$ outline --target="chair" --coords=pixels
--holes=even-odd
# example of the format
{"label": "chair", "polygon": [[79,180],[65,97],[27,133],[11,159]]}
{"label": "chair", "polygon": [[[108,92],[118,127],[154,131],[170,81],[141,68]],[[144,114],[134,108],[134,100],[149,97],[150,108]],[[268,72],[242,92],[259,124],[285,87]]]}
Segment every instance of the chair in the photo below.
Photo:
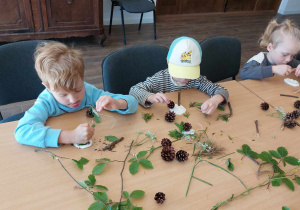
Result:
{"label": "chair", "polygon": [[238,74],[240,66],[241,54],[241,44],[239,40],[233,37],[219,36],[221,37],[213,37],[205,40],[200,43],[202,50],[202,60],[200,66],[200,71],[201,75],[206,76],[209,81],[215,82],[231,77],[234,81],[237,74]]}
{"label": "chair", "polygon": [[[44,41],[31,40],[33,41],[24,41],[12,43],[7,44],[0,46],[0,61],[1,65],[0,74],[0,106],[12,103],[36,99],[38,96],[45,88],[42,84],[35,70],[34,64],[34,60],[33,55],[38,44]],[[25,112],[3,119],[0,112],[0,123],[8,122],[18,120],[23,117],[24,113]]]}
{"label": "chair", "polygon": [[112,53],[105,58],[102,63],[102,73],[104,90],[113,93],[128,94],[131,87],[136,84],[142,81],[145,81],[147,77],[153,75],[159,71],[167,68],[167,62],[166,60],[168,52],[168,48],[160,46],[148,45],[143,46],[135,46],[122,49],[118,51]]}
{"label": "chair", "polygon": [[126,44],[126,40],[124,23],[124,19],[123,10],[124,10],[130,13],[141,13],[140,21],[138,30],[140,30],[143,17],[144,13],[153,11],[153,15],[154,33],[154,39],[156,39],[156,26],[155,9],[155,5],[153,0],[111,0],[112,2],[110,20],[109,30],[109,34],[111,34],[112,21],[113,15],[114,6],[120,6],[122,24],[123,34],[123,41],[125,46]]}

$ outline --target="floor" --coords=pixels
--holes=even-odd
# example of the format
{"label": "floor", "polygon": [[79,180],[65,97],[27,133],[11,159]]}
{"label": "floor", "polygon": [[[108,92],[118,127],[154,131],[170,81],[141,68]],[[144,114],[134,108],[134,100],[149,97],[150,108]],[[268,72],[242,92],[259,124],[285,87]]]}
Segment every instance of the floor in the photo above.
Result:
{"label": "floor", "polygon": [[[104,58],[111,53],[122,48],[137,45],[159,45],[169,47],[172,41],[176,38],[182,36],[188,36],[193,38],[200,42],[210,37],[217,36],[233,36],[239,39],[242,47],[241,68],[247,60],[262,50],[258,45],[258,40],[268,23],[272,18],[277,17],[279,21],[287,18],[291,18],[300,26],[300,15],[283,16],[271,11],[263,12],[244,12],[198,14],[159,16],[157,18],[157,39],[153,40],[153,24],[144,24],[139,32],[138,25],[126,25],[127,46],[123,46],[122,33],[122,26],[113,26],[111,35],[108,34],[108,26],[104,27],[106,38],[103,48],[99,46],[97,37],[93,37],[58,39],[57,40],[81,50],[83,54],[85,65],[85,81],[94,85],[98,88],[102,88],[102,82],[101,65]],[[35,101],[28,101],[2,106],[0,106],[0,110],[4,118],[28,110]],[[236,80],[240,80],[239,75]]]}

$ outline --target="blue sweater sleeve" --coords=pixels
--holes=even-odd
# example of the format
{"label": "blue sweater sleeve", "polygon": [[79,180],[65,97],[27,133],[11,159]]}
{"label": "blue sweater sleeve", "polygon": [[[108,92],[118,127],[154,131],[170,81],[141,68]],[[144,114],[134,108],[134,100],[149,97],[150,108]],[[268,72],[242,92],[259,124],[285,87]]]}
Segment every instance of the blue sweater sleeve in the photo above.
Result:
{"label": "blue sweater sleeve", "polygon": [[264,66],[259,63],[259,62],[252,60],[244,65],[244,66],[240,73],[240,76],[242,80],[252,79],[255,80],[260,80],[274,76],[273,75],[272,70],[272,66]]}

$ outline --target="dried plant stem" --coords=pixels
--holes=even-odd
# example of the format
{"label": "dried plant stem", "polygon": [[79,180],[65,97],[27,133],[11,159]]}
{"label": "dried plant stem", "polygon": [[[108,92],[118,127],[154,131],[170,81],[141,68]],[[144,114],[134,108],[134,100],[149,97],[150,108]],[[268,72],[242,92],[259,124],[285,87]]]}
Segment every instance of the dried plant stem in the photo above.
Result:
{"label": "dried plant stem", "polygon": [[285,94],[280,94],[280,96],[284,96],[288,97],[299,98],[298,96],[289,95]]}
{"label": "dried plant stem", "polygon": [[126,161],[130,153],[134,140],[133,140],[130,145],[130,147],[126,157],[124,160],[122,169],[120,174],[121,178],[121,195],[119,203],[118,208],[120,208],[121,202],[123,195],[123,175],[122,175],[123,173]]}
{"label": "dried plant stem", "polygon": [[230,155],[235,153],[236,152],[231,152],[233,153],[226,154],[216,159],[221,159],[222,158]]}
{"label": "dried plant stem", "polygon": [[261,137],[259,135],[258,123],[258,120],[255,120],[255,124],[256,128],[257,137]]}
{"label": "dried plant stem", "polygon": [[110,152],[115,146],[115,145],[125,139],[123,138],[125,137],[121,137],[121,138],[115,141],[101,149],[101,151],[109,150]]}
{"label": "dried plant stem", "polygon": [[[76,183],[78,185],[81,187],[82,187],[76,180],[68,171],[64,166],[60,160],[59,158],[63,158],[65,157],[60,157],[56,155],[50,151],[49,151],[45,149],[36,149],[34,150],[35,152],[42,151],[46,152],[48,153],[55,157],[58,161],[62,167],[67,173]],[[93,196],[93,192],[90,191],[85,188],[82,189],[84,189]],[[64,158],[67,159],[71,159],[69,158]]]}

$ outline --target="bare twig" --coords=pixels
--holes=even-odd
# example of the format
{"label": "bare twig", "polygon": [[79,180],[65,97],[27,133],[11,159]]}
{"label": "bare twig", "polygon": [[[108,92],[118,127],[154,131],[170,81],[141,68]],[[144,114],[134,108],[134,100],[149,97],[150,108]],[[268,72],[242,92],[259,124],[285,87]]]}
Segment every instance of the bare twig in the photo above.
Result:
{"label": "bare twig", "polygon": [[227,154],[222,156],[216,159],[221,159],[222,158],[230,155],[236,153],[234,152]]}
{"label": "bare twig", "polygon": [[100,150],[101,151],[109,150],[110,152],[115,146],[115,145],[125,139],[123,138],[125,137],[121,137],[121,138],[113,142]]}
{"label": "bare twig", "polygon": [[255,120],[255,124],[256,128],[257,137],[261,137],[259,135],[258,123],[258,120]]}
{"label": "bare twig", "polygon": [[178,94],[178,106],[180,106],[180,101],[181,91],[179,91]]}
{"label": "bare twig", "polygon": [[123,195],[123,178],[122,173],[123,173],[126,161],[130,153],[134,140],[131,141],[133,142],[131,142],[129,150],[125,159],[124,160],[123,166],[120,174],[121,178],[121,195],[118,207],[120,208],[121,202]]}
{"label": "bare twig", "polygon": [[284,96],[288,97],[299,98],[298,96],[289,95],[285,94],[280,94],[280,96]]}
{"label": "bare twig", "polygon": [[[82,187],[76,180],[68,171],[64,166],[60,160],[59,158],[63,158],[64,157],[60,157],[56,155],[50,151],[49,151],[45,149],[36,149],[34,150],[35,152],[42,151],[43,151],[48,153],[55,157],[58,161],[62,167],[75,182],[81,187]],[[84,189],[93,196],[93,192],[90,191],[85,188]],[[67,159],[71,159],[69,158],[64,158]]]}

